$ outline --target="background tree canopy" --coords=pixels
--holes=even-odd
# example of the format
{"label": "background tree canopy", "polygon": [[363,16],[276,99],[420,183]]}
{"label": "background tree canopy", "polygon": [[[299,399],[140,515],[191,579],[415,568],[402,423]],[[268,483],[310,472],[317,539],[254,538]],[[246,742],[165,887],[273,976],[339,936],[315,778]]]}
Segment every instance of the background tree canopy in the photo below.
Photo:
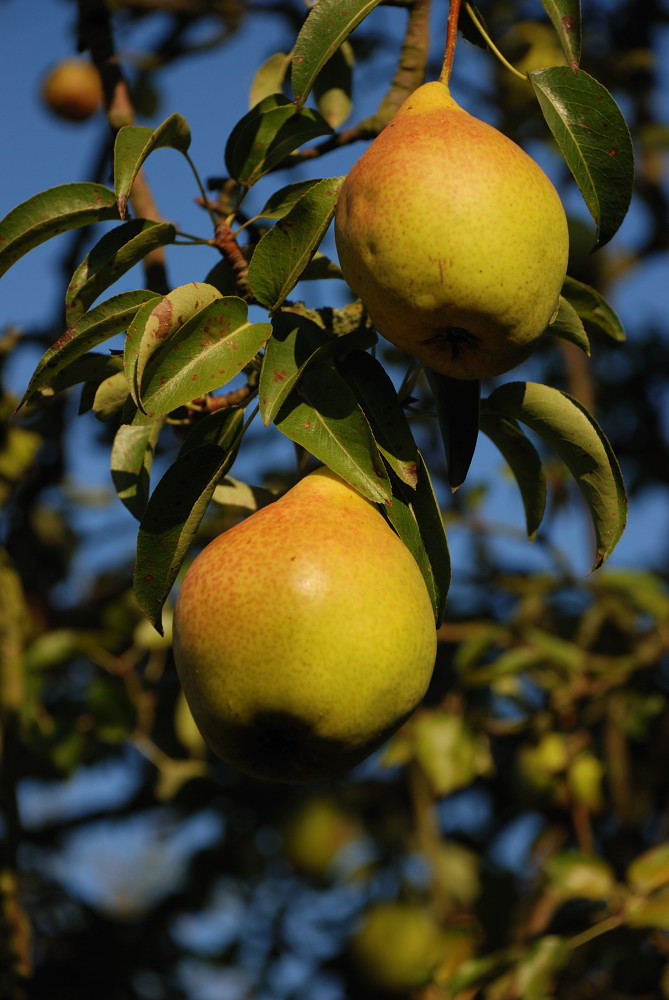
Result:
{"label": "background tree canopy", "polygon": [[[306,16],[301,3],[168,2],[62,3],[62,33],[104,65],[108,122],[84,132],[94,148],[77,146],[73,124],[62,131],[84,162],[70,165],[89,217],[88,184],[131,192],[132,219],[123,223],[126,273],[119,276],[109,343],[74,358],[61,335],[74,323],[87,350],[100,344],[106,315],[87,328],[104,250],[120,222],[114,204],[98,207],[100,226],[75,228],[50,242],[59,288],[51,305],[53,276],[34,268],[24,298],[35,301],[35,322],[20,322],[3,306],[1,339],[0,530],[1,887],[0,994],[15,1000],[209,1000],[348,1000],[410,996],[423,1000],[612,1000],[669,997],[669,755],[668,428],[669,331],[664,302],[669,236],[667,175],[669,10],[662,2],[591,2],[583,11],[581,68],[615,98],[631,130],[636,166],[632,204],[621,229],[595,254],[596,225],[560,152],[542,101],[551,68],[569,63],[554,26],[573,6],[487,0],[472,11],[500,51],[533,85],[503,67],[463,10],[451,84],[458,103],[523,144],[553,177],[570,216],[573,327],[549,338],[520,370],[485,387],[487,399],[509,381],[523,379],[566,392],[596,417],[621,464],[631,511],[629,530],[609,563],[588,576],[595,549],[591,514],[563,461],[530,431],[546,472],[547,506],[532,546],[527,540],[527,486],[494,445],[494,406],[485,407],[472,464],[465,397],[462,437],[447,452],[428,379],[385,341],[374,348],[402,396],[433,483],[452,556],[452,581],[439,638],[437,669],[423,706],[377,756],[340,780],[300,788],[246,779],[208,754],[182,699],[170,652],[170,569],[157,590],[133,591],[134,545],[150,495],[159,531],[163,509],[180,512],[190,553],[293,482],[306,463],[305,447],[290,427],[250,425],[237,458],[235,433],[253,379],[239,376],[203,404],[203,416],[216,418],[217,465],[196,496],[168,478],[195,418],[178,386],[167,401],[146,381],[141,392],[161,406],[159,425],[126,419],[120,333],[156,297],[204,280],[224,294],[251,284],[249,315],[238,319],[254,358],[271,308],[286,291],[286,271],[271,272],[277,247],[247,270],[248,255],[307,191],[315,216],[329,222],[328,189],[310,179],[342,177],[385,121],[398,93],[439,75],[448,9],[442,0],[427,4],[384,3],[368,14],[317,78],[287,164],[271,142],[256,160],[239,120],[282,87],[292,115],[286,61]],[[366,350],[369,331],[338,274],[330,231],[292,297],[307,344],[326,328]],[[215,244],[184,246],[225,216],[240,181],[256,181],[244,205],[247,235],[237,240],[218,225]],[[132,127],[133,147],[112,176],[113,137],[120,126]],[[192,116],[165,101],[174,80],[191,82]],[[81,486],[74,470],[111,465],[111,473]],[[24,200],[3,190],[2,215]],[[191,150],[203,191],[180,155]],[[139,448],[132,462],[119,461],[122,446]],[[80,268],[95,249],[97,267]],[[11,67],[4,71],[11,109]]]}

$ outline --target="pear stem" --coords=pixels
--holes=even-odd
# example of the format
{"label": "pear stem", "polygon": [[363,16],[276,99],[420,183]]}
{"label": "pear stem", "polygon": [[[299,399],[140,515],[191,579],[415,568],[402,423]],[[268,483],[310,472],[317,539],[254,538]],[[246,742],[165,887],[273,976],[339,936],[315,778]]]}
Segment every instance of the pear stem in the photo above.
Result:
{"label": "pear stem", "polygon": [[457,34],[458,22],[461,4],[461,0],[450,0],[445,51],[442,67],[439,77],[439,82],[448,85],[451,72],[457,38]]}
{"label": "pear stem", "polygon": [[509,62],[495,45],[489,36],[483,25],[482,25],[470,3],[466,1],[465,7],[472,21],[480,34],[490,49],[499,60],[511,73],[524,82],[529,82],[528,76],[518,70]]}

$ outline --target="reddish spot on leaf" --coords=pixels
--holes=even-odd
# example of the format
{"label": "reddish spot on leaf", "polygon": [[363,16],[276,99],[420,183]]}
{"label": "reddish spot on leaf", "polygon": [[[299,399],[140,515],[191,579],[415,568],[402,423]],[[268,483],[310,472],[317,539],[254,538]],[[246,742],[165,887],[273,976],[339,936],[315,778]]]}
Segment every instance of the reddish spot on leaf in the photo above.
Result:
{"label": "reddish spot on leaf", "polygon": [[284,369],[283,371],[275,370],[273,378],[273,382],[280,382],[284,380],[287,374],[287,373]]}
{"label": "reddish spot on leaf", "polygon": [[148,583],[152,582],[154,578],[152,574],[146,574],[143,578],[144,582]]}
{"label": "reddish spot on leaf", "polygon": [[609,156],[613,157],[617,156],[619,152],[617,148],[613,147],[609,149]]}
{"label": "reddish spot on leaf", "polygon": [[561,18],[561,23],[564,30],[568,32],[575,30],[576,26],[576,22],[574,18],[570,16],[565,16]]}

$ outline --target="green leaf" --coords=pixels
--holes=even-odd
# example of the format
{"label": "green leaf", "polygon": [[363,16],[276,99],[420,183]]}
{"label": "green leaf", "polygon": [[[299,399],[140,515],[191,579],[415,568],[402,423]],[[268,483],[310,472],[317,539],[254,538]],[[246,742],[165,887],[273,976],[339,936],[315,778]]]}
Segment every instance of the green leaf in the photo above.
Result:
{"label": "green leaf", "polygon": [[345,41],[334,53],[320,71],[314,82],[313,92],[318,109],[327,123],[334,129],[339,128],[349,116],[352,108],[351,92],[352,86],[353,50],[349,42]]}
{"label": "green leaf", "polygon": [[111,475],[118,497],[134,517],[140,520],[146,508],[149,496],[150,474],[157,441],[164,422],[162,419],[144,423],[134,424],[122,424],[115,435],[111,453]]}
{"label": "green leaf", "polygon": [[408,487],[391,474],[393,492],[392,503],[384,509],[384,513],[395,530],[414,556],[423,575],[432,603],[437,627],[442,624],[451,577],[450,556],[443,521],[427,468],[419,451],[418,456],[418,478],[415,490]]}
{"label": "green leaf", "polygon": [[566,940],[555,935],[546,935],[533,942],[517,964],[513,977],[513,985],[506,995],[514,995],[523,1000],[546,1000],[550,995],[555,975],[569,962],[572,953]]}
{"label": "green leaf", "polygon": [[320,71],[354,29],[378,4],[381,0],[320,0],[310,10],[297,38],[293,52],[291,81],[298,107],[303,106]]}
{"label": "green leaf", "polygon": [[457,380],[433,371],[426,367],[425,371],[434,399],[446,457],[449,485],[454,493],[465,480],[475,449],[478,437],[479,426],[480,382],[475,380]]}
{"label": "green leaf", "polygon": [[119,414],[129,396],[129,388],[125,372],[119,371],[101,382],[96,389],[92,403],[92,408],[96,416],[100,421],[104,422]]}
{"label": "green leaf", "polygon": [[161,297],[147,290],[136,290],[115,295],[85,314],[71,327],[45,352],[34,373],[20,405],[37,392],[51,386],[60,372],[91,349],[109,338],[128,329],[137,312],[144,306],[150,310]]}
{"label": "green leaf", "polygon": [[309,179],[292,183],[273,192],[267,200],[262,210],[257,214],[262,218],[278,219],[284,217],[296,204],[300,198],[316,184],[319,183],[319,179]]}
{"label": "green leaf", "polygon": [[603,564],[615,547],[625,528],[627,513],[627,500],[620,467],[608,441],[595,420],[577,400],[565,393],[545,385],[527,382],[512,382],[501,386],[488,397],[488,406],[527,425],[548,443],[566,464],[577,483],[589,507],[596,536],[596,552],[593,569]]}
{"label": "green leaf", "polygon": [[663,931],[669,931],[669,890],[665,890],[647,899],[636,899],[630,900],[626,908],[625,916],[627,924],[632,927],[640,927],[657,929]]}
{"label": "green leaf", "polygon": [[226,144],[225,159],[227,170],[234,179],[248,187],[257,182],[260,177],[279,164],[302,144],[321,135],[330,134],[332,130],[319,113],[311,109],[298,109],[295,104],[280,94],[272,94],[262,100],[245,115],[233,129]]}
{"label": "green leaf", "polygon": [[224,385],[241,372],[261,349],[270,335],[272,327],[269,323],[248,323],[248,303],[237,297],[230,296],[215,300],[201,309],[174,331],[168,339],[159,345],[147,363],[141,381],[140,393],[142,408],[155,414],[165,414],[192,400]]}
{"label": "green leaf", "polygon": [[551,888],[557,891],[563,899],[573,899],[580,898],[601,901],[609,899],[615,890],[616,882],[615,875],[611,867],[603,858],[575,851],[556,854],[548,858],[544,864],[544,872],[551,884]]}
{"label": "green leaf", "polygon": [[346,382],[332,367],[314,362],[304,371],[297,390],[293,391],[277,415],[275,424],[287,437],[302,446],[358,490],[362,495],[374,502],[388,503],[391,499],[391,488],[386,470],[367,420]]}
{"label": "green leaf", "polygon": [[399,401],[393,384],[382,365],[368,353],[358,350],[350,352],[338,365],[338,369],[354,393],[368,420],[380,451],[389,466],[402,482],[415,489],[418,481],[418,450],[405,413]]}
{"label": "green leaf", "polygon": [[128,328],[124,352],[124,365],[134,402],[141,408],[141,388],[145,370],[153,354],[169,340],[195,315],[213,302],[223,298],[216,288],[205,283],[192,283],[176,288],[158,301],[151,301],[139,310]]}
{"label": "green leaf", "polygon": [[150,153],[159,148],[171,148],[185,154],[190,146],[191,138],[188,123],[181,115],[174,113],[155,129],[145,126],[123,126],[117,134],[114,146],[114,184],[118,208],[121,218],[125,217],[128,199],[136,176]]}
{"label": "green leaf", "polygon": [[292,209],[269,230],[258,242],[249,265],[248,277],[253,293],[257,300],[271,312],[275,311],[294,287],[321,241],[332,219],[343,178],[322,179],[301,196]]}
{"label": "green leaf", "polygon": [[300,276],[300,281],[312,280],[317,281],[336,279],[340,280],[344,278],[339,266],[320,252],[316,252],[307,264],[304,270]]}
{"label": "green leaf", "polygon": [[268,58],[255,73],[250,89],[249,100],[249,107],[252,108],[266,98],[281,92],[291,61],[290,55],[282,52],[277,52]]}
{"label": "green leaf", "polygon": [[570,303],[582,320],[586,328],[595,328],[616,341],[623,342],[626,338],[623,326],[615,312],[599,292],[595,289],[570,277],[566,277],[562,291],[562,296]]}
{"label": "green leaf", "polygon": [[487,737],[483,734],[474,732],[462,717],[442,709],[432,709],[416,713],[411,721],[410,728],[415,757],[422,769],[434,794],[439,797],[448,795],[471,784],[478,776],[490,772],[492,765]]}
{"label": "green leaf", "polygon": [[218,410],[206,419],[217,432],[205,443],[182,451],[160,480],[150,498],[140,524],[138,535],[134,588],[138,603],[143,613],[162,635],[161,612],[189,547],[197,531],[216,486],[234,461],[243,427],[244,410]]}
{"label": "green leaf", "polygon": [[49,379],[48,393],[57,393],[81,383],[92,383],[97,385],[102,381],[122,369],[122,358],[118,355],[90,352],[74,360],[61,371]]}
{"label": "green leaf", "polygon": [[542,0],[543,6],[549,16],[558,35],[571,69],[576,73],[580,63],[582,44],[582,25],[580,0]]}
{"label": "green leaf", "polygon": [[86,256],[74,273],[66,293],[66,315],[69,325],[75,323],[101,293],[156,247],[172,243],[176,233],[175,227],[170,224],[138,219],[122,224],[104,235]]}
{"label": "green leaf", "polygon": [[303,371],[317,351],[330,342],[325,330],[306,316],[287,310],[281,310],[273,317],[273,334],[266,346],[259,381],[259,398],[260,414],[264,424],[268,426],[274,421],[279,411],[294,389]]}
{"label": "green leaf", "polygon": [[11,210],[0,222],[0,276],[4,273],[18,260],[32,249],[51,238],[72,229],[108,220],[118,220],[119,216],[113,192],[101,185],[93,183],[71,183],[51,188],[34,196]]}
{"label": "green leaf", "polygon": [[568,300],[561,295],[559,302],[559,308],[557,316],[553,323],[548,328],[549,332],[577,346],[589,357],[590,353],[590,345],[588,337],[580,317],[578,313]]}
{"label": "green leaf", "polygon": [[539,454],[518,425],[515,420],[489,407],[487,400],[483,400],[481,405],[480,424],[481,431],[486,434],[501,453],[508,465],[519,487],[524,508],[528,537],[533,541],[543,518],[546,502],[546,479]]}
{"label": "green leaf", "polygon": [[665,886],[669,885],[669,843],[663,843],[646,851],[631,862],[627,870],[627,880],[632,889],[639,893],[647,894]]}
{"label": "green leaf", "polygon": [[604,245],[611,239],[624,219],[630,203],[634,180],[634,154],[629,130],[620,109],[606,88],[582,70],[575,74],[566,67],[550,67],[530,73],[530,78],[543,114],[580,189],[588,209],[597,225],[596,247]]}

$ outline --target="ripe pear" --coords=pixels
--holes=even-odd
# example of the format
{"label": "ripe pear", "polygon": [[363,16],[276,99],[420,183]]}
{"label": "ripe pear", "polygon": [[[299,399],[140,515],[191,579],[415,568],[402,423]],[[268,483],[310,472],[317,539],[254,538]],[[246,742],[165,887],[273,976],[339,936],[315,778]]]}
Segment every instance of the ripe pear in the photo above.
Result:
{"label": "ripe pear", "polygon": [[320,467],[280,498],[214,539],[193,562],[183,580],[174,614],[174,654],[177,670],[194,719],[210,748],[222,759],[248,774],[271,780],[303,781],[329,777],[356,765],[386,740],[414,710],[428,687],[436,655],[436,636],[431,601],[416,561],[376,507],[331,471]]}
{"label": "ripe pear", "polygon": [[103,98],[102,84],[98,70],[93,64],[82,59],[65,59],[49,71],[42,83],[42,97],[48,108],[57,116],[68,121],[77,122],[87,120],[100,108]]}
{"label": "ripe pear", "polygon": [[417,88],[350,171],[342,187],[335,214],[335,235],[341,269],[348,284],[366,306],[372,321],[383,336],[439,373],[458,379],[480,379],[500,375],[526,359],[555,315],[567,265],[568,235],[566,218],[558,193],[539,165],[508,137],[459,108],[442,82],[431,82]]}

